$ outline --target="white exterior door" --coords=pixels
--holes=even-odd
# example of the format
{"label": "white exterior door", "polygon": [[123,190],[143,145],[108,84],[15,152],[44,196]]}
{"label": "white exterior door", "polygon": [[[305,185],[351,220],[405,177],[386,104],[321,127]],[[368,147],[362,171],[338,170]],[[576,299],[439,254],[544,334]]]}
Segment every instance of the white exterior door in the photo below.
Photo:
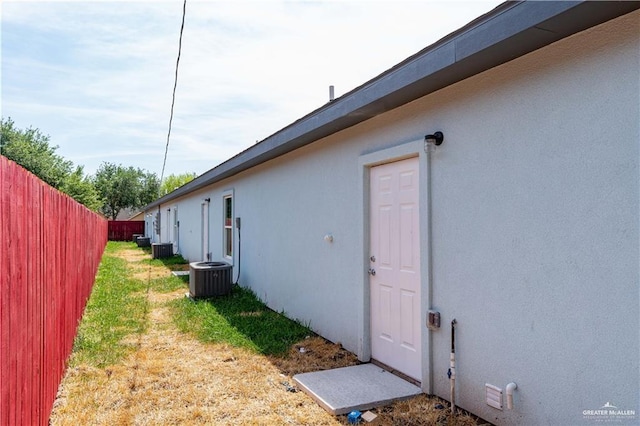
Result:
{"label": "white exterior door", "polygon": [[173,211],[173,218],[172,235],[173,249],[174,253],[178,253],[179,251],[179,229],[178,212],[178,208],[174,206]]}
{"label": "white exterior door", "polygon": [[420,279],[419,202],[419,163],[417,157],[373,167],[370,171],[370,252],[371,335],[371,348],[372,358],[417,380],[421,380]]}
{"label": "white exterior door", "polygon": [[173,242],[172,237],[173,239],[172,224],[172,220],[171,218],[172,214],[171,209],[167,209],[166,222],[166,241],[163,241],[167,243],[172,243]]}
{"label": "white exterior door", "polygon": [[201,257],[203,261],[210,261],[209,240],[209,202],[206,201],[201,204],[201,249]]}

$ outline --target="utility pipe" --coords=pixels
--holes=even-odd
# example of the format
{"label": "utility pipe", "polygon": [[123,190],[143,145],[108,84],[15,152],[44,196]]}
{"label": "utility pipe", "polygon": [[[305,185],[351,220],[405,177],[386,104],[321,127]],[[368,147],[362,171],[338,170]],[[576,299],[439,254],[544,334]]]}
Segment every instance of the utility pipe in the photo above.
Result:
{"label": "utility pipe", "polygon": [[455,318],[451,322],[451,343],[450,364],[450,368],[448,373],[450,380],[450,389],[451,409],[451,413],[454,414],[456,409],[455,404],[455,381],[456,377],[455,372],[455,326],[457,322]]}
{"label": "utility pipe", "polygon": [[517,384],[513,382],[510,382],[506,387],[507,407],[508,411],[513,409],[513,391],[517,388]]}
{"label": "utility pipe", "polygon": [[[426,306],[432,308],[433,294],[433,236],[432,193],[432,153],[429,145],[425,151],[426,161],[425,179],[426,193],[426,198],[425,215],[421,223],[420,230],[426,232],[425,238],[427,242],[424,257],[427,275]],[[431,394],[435,393],[433,385],[434,379],[434,346],[433,344],[434,332],[428,332],[427,337],[427,352],[428,374],[425,392]]]}

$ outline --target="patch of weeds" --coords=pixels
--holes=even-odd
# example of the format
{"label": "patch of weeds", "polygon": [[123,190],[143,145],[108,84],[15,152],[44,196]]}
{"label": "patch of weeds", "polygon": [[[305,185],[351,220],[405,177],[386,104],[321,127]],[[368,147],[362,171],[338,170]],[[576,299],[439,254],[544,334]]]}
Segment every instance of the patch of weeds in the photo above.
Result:
{"label": "patch of weeds", "polygon": [[206,342],[222,342],[250,349],[265,355],[284,356],[288,351],[290,346],[313,333],[309,328],[270,309],[259,300],[251,290],[234,285],[232,293],[228,296],[205,299],[193,300],[186,298],[176,300],[172,302],[175,313],[175,321],[179,329],[184,332],[191,332],[200,340]]}
{"label": "patch of weeds", "polygon": [[163,266],[168,267],[170,270],[172,266],[177,265],[187,265],[189,264],[188,260],[184,259],[181,255],[178,254],[171,257],[155,259],[145,259],[141,261],[141,263],[150,265],[155,266]]}
{"label": "patch of weeds", "polygon": [[143,293],[146,288],[143,282],[136,279],[128,278],[130,274],[126,260],[113,256],[119,250],[126,247],[127,243],[109,242],[105,250],[98,272],[91,296],[88,301],[74,344],[74,352],[71,362],[73,366],[85,363],[99,368],[115,363],[132,349],[132,345],[123,343],[123,337],[144,331],[146,327],[145,314],[148,303]]}
{"label": "patch of weeds", "polygon": [[188,288],[189,276],[179,276],[169,275],[169,276],[157,278],[150,280],[150,287],[155,291],[161,293],[168,293],[177,290],[181,288]]}

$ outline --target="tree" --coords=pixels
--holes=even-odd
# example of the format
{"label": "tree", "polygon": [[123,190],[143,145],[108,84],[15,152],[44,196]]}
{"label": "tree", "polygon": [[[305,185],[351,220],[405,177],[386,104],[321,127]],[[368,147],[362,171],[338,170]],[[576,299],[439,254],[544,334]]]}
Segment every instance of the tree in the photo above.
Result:
{"label": "tree", "polygon": [[130,208],[134,209],[139,208],[151,202],[157,198],[159,189],[159,184],[157,176],[153,173],[146,172],[140,169],[104,162],[99,168],[94,178],[94,184],[99,195],[103,199],[103,204],[100,210],[106,216],[114,220],[123,209]]}
{"label": "tree", "polygon": [[75,170],[72,162],[55,153],[59,146],[50,146],[50,137],[41,133],[39,129],[30,128],[25,130],[15,128],[14,122],[9,118],[6,120],[0,119],[1,130],[0,143],[0,153],[29,171],[51,186],[67,194],[90,209],[97,212],[102,204],[92,181],[84,173],[83,166],[77,166]]}
{"label": "tree", "polygon": [[77,166],[75,171],[70,174],[65,180],[61,187],[61,191],[67,194],[93,211],[99,211],[102,205],[102,202],[94,185],[92,180],[88,177],[84,175],[84,171],[83,166]]}
{"label": "tree", "polygon": [[149,172],[145,172],[139,169],[141,181],[141,190],[139,196],[138,203],[132,207],[137,208],[142,207],[152,202],[157,199],[159,194],[160,188],[160,182],[156,174]]}
{"label": "tree", "polygon": [[72,173],[73,164],[54,152],[59,148],[49,144],[50,137],[41,133],[39,129],[30,128],[25,130],[16,129],[12,120],[8,118],[8,120],[0,119],[1,134],[0,141],[0,153],[9,159],[15,162],[37,176],[46,183],[57,189],[61,189],[66,178]]}
{"label": "tree", "polygon": [[171,192],[187,183],[191,181],[196,177],[196,173],[190,173],[186,173],[178,174],[172,174],[163,179],[161,186],[160,192],[160,196],[163,196]]}

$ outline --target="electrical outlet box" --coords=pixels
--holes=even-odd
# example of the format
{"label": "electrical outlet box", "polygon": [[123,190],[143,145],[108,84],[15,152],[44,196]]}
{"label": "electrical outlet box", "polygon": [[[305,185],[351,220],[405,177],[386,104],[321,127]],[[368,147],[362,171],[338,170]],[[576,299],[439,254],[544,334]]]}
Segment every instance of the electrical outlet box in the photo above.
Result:
{"label": "electrical outlet box", "polygon": [[433,330],[439,329],[440,327],[440,313],[436,311],[429,310],[427,316],[427,325],[428,329]]}

